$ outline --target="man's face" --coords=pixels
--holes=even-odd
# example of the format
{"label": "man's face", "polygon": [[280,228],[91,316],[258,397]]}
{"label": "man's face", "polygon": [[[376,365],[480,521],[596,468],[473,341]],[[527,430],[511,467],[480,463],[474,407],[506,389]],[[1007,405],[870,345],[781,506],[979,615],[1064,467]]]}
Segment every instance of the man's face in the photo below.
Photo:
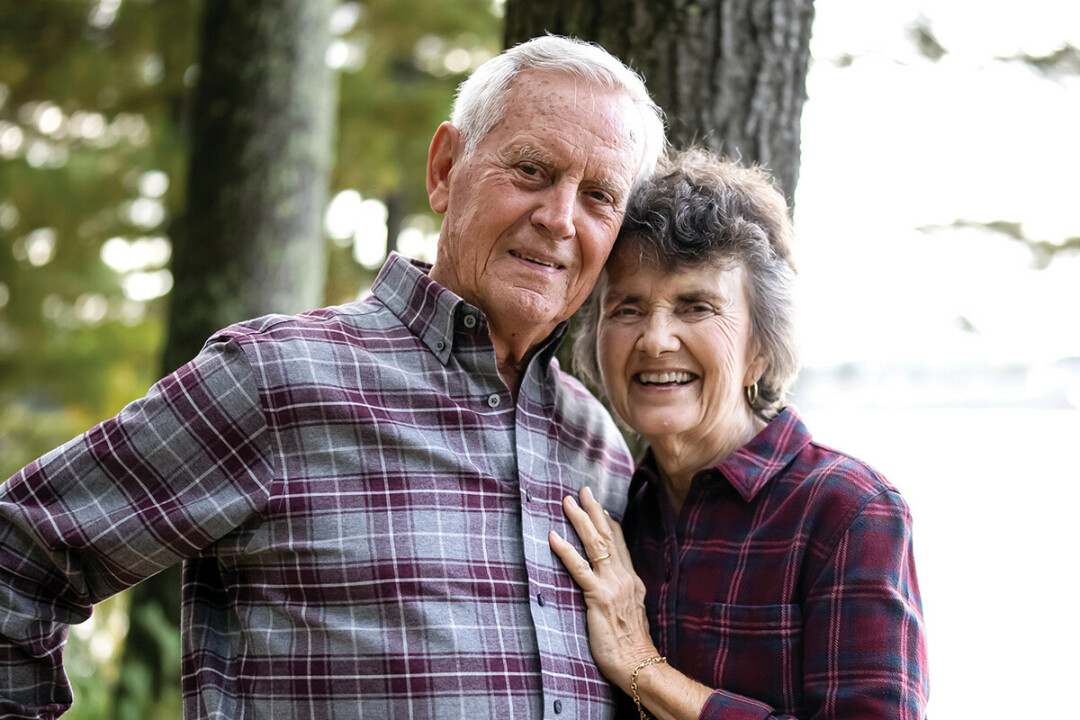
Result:
{"label": "man's face", "polygon": [[642,130],[640,117],[629,98],[560,73],[525,72],[518,75],[508,94],[503,118],[480,142],[470,157],[462,159],[464,143],[454,127],[444,123],[433,140],[427,184],[433,209],[444,214],[433,278],[486,312],[493,334],[506,342],[527,337],[537,341],[573,313],[589,293],[609,253],[622,220],[627,197],[640,163]]}

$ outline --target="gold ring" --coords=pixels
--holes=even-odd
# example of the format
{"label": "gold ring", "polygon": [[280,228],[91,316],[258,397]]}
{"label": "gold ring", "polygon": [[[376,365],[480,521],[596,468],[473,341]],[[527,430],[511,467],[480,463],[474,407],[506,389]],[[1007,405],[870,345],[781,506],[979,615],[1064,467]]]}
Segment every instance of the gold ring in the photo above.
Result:
{"label": "gold ring", "polygon": [[594,564],[600,561],[611,558],[609,553],[591,559],[590,562]]}

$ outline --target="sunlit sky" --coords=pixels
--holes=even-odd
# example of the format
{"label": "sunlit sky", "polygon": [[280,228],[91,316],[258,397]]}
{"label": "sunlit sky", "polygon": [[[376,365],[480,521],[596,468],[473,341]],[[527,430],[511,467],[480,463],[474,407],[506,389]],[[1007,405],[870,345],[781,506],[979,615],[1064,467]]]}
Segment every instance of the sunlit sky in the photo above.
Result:
{"label": "sunlit sky", "polygon": [[[1080,353],[1080,255],[1060,256],[1045,269],[1036,269],[1029,249],[1014,240],[972,229],[923,232],[917,228],[951,225],[955,220],[1020,222],[1028,236],[1055,243],[1080,234],[1080,76],[1048,78],[1022,63],[997,60],[1023,53],[1043,57],[1067,44],[1080,48],[1080,3],[1075,0],[886,0],[817,0],[812,65],[802,131],[803,160],[796,200],[797,250],[801,276],[804,364],[812,366],[856,361],[871,365],[993,367],[1012,362],[1035,366]],[[931,718],[1016,718],[1061,715],[1061,693],[1078,675],[1076,623],[1067,620],[1074,577],[1077,474],[1073,448],[1080,424],[1076,401],[1072,409],[898,407],[853,410],[830,401],[805,416],[816,437],[870,461],[892,481],[911,505],[930,652]],[[922,15],[948,54],[935,63],[920,56],[904,31]],[[914,382],[901,391],[931,390],[940,393],[942,384]],[[848,68],[833,62],[845,53],[855,56]]]}
{"label": "sunlit sky", "polygon": [[[807,101],[803,115],[801,176],[796,198],[797,254],[801,274],[800,322],[805,366],[824,366],[842,363],[993,366],[1008,363],[1039,364],[1080,355],[1080,324],[1070,316],[1080,305],[1080,254],[1060,255],[1045,269],[1036,269],[1032,251],[1017,241],[982,230],[949,227],[955,222],[1019,221],[1027,237],[1052,243],[1080,235],[1080,170],[1080,75],[1048,77],[1024,63],[999,58],[1049,55],[1067,43],[1080,48],[1080,2],[1073,0],[1033,0],[987,3],[974,0],[891,0],[881,4],[856,0],[817,0]],[[344,245],[355,241],[355,259],[373,268],[382,261],[379,203],[345,190],[329,208],[327,232]],[[398,247],[407,254],[433,257],[435,227],[411,227],[425,218],[410,218]],[[948,52],[936,63],[918,53],[908,29],[921,20]]]}
{"label": "sunlit sky", "polygon": [[[864,2],[857,0],[817,0],[807,104],[803,116],[801,177],[796,199],[797,248],[801,276],[804,365],[846,362],[945,364],[1022,362],[1039,363],[1080,354],[1080,256],[1058,256],[1047,269],[1035,269],[1031,251],[1018,242],[979,230],[919,231],[920,227],[950,225],[955,220],[1020,222],[1029,237],[1055,242],[1080,235],[1080,76],[1049,78],[1024,64],[995,59],[1020,54],[1047,55],[1069,43],[1080,48],[1080,3],[1069,0],[1040,0],[993,3],[959,0]],[[923,16],[948,54],[935,63],[919,55],[905,30]],[[849,67],[834,62],[846,53],[855,56]]]}

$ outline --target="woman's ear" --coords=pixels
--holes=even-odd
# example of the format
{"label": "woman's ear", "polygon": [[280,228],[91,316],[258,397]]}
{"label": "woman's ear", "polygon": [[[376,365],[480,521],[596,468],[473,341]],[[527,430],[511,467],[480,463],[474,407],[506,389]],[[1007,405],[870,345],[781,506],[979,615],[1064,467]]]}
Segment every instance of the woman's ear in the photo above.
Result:
{"label": "woman's ear", "polygon": [[430,144],[427,163],[426,184],[430,205],[433,211],[439,214],[445,213],[449,203],[449,184],[451,171],[458,158],[461,142],[461,132],[449,122],[443,122],[437,129]]}
{"label": "woman's ear", "polygon": [[760,344],[753,340],[751,351],[754,355],[752,360],[748,363],[745,375],[743,381],[743,386],[751,386],[759,380],[768,366],[768,358],[760,348]]}

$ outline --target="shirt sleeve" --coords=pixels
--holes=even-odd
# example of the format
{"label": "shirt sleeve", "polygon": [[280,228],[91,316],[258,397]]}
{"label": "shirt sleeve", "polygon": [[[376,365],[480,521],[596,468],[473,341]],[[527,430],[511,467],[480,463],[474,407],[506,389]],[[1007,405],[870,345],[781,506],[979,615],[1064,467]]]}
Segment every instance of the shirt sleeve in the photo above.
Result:
{"label": "shirt sleeve", "polygon": [[886,491],[874,496],[844,530],[803,602],[804,640],[803,666],[805,711],[795,716],[781,714],[762,702],[721,690],[714,691],[702,710],[700,720],[760,720],[764,718],[810,720],[922,720],[928,696],[927,656],[920,596],[912,551],[911,518],[907,505],[896,492]]}
{"label": "shirt sleeve", "polygon": [[238,344],[223,339],[210,341],[195,360],[156,384],[147,395],[113,417],[35,461],[0,486],[0,718],[55,718],[70,706],[72,697],[61,663],[67,627],[90,617],[92,605],[206,548],[266,506],[272,468],[267,427],[250,364]]}

